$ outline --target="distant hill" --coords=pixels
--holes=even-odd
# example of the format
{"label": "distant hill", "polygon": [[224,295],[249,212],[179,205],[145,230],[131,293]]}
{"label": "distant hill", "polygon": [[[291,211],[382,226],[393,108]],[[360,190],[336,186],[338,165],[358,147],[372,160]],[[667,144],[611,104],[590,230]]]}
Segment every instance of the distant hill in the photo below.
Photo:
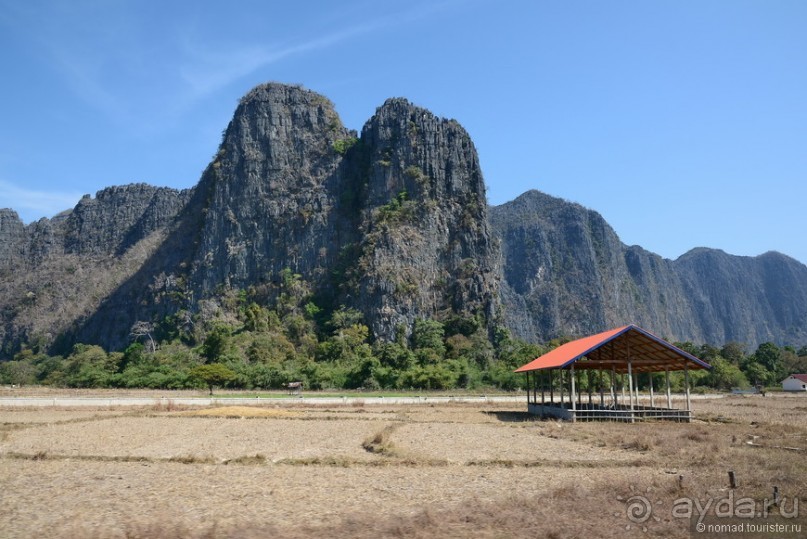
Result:
{"label": "distant hill", "polygon": [[56,351],[69,349],[74,342],[97,343],[114,350],[126,347],[135,322],[157,323],[168,318],[188,326],[218,316],[229,297],[243,289],[269,303],[277,298],[279,281],[291,271],[323,310],[352,307],[361,312],[376,339],[388,340],[410,333],[417,318],[471,320],[492,330],[501,323],[521,338],[540,341],[563,335],[578,335],[633,322],[668,338],[720,344],[725,342],[799,344],[807,342],[807,266],[773,252],[754,258],[734,257],[716,250],[696,249],[672,262],[636,246],[626,247],[598,213],[533,190],[504,205],[488,208],[478,156],[463,127],[399,98],[387,100],[358,133],[345,129],[328,98],[299,87],[273,83],[258,86],[241,99],[215,156],[194,188],[182,191],[139,184],[107,188],[60,215],[25,226],[13,210],[0,210],[0,357],[9,358],[26,342]]}
{"label": "distant hill", "polygon": [[774,251],[757,257],[732,256],[718,250],[702,248],[693,249],[676,260],[665,259],[638,246],[626,246],[598,213],[576,204],[531,190],[511,202],[491,208],[490,217],[493,232],[502,241],[503,273],[501,294],[505,323],[516,335],[529,340],[543,340],[561,335],[587,334],[630,321],[672,339],[718,344],[734,341],[754,346],[767,341],[793,344],[807,342],[807,266]]}

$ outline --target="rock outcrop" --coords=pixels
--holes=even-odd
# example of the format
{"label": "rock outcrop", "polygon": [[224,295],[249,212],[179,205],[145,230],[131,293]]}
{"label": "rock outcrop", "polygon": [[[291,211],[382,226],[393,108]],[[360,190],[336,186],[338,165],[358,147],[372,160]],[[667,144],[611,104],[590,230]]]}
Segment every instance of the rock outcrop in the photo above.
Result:
{"label": "rock outcrop", "polygon": [[598,213],[532,190],[509,203],[489,209],[477,154],[469,136],[456,121],[439,118],[401,98],[391,99],[378,108],[359,134],[344,128],[329,99],[300,87],[271,83],[256,87],[241,100],[216,154],[195,188],[182,191],[139,184],[104,189],[60,215],[24,226],[15,212],[0,209],[0,357],[10,357],[24,341],[62,352],[75,342],[97,343],[118,350],[130,343],[130,329],[135,322],[205,316],[223,297],[248,288],[270,303],[282,273],[299,275],[319,305],[329,310],[344,306],[359,309],[377,339],[391,339],[410,332],[417,318],[462,318],[492,329],[501,322],[520,338],[541,341],[563,335],[580,335],[634,322],[669,338],[719,344],[729,341],[803,344],[807,339],[807,267],[776,252],[754,258],[734,257],[715,250],[697,249],[672,262],[636,246],[626,247]]}
{"label": "rock outcrop", "polygon": [[339,251],[340,233],[344,227],[339,221],[340,194],[344,191],[343,156],[335,147],[347,140],[355,139],[355,134],[344,128],[330,101],[318,94],[298,87],[267,83],[254,89],[242,99],[226,131],[217,156],[206,172],[200,186],[207,194],[204,211],[205,215],[190,280],[197,295],[208,296],[218,287],[243,288],[269,278],[287,268],[318,285],[323,282]]}
{"label": "rock outcrop", "polygon": [[491,222],[496,235],[501,238],[504,263],[502,298],[505,325],[522,338],[541,341],[564,335],[582,335],[632,322],[672,339],[721,344],[732,341],[755,346],[761,342],[798,343],[807,341],[807,266],[778,253],[769,253],[756,257],[737,257],[712,249],[697,248],[674,260],[665,259],[636,246],[625,246],[598,213],[569,202],[535,191],[530,191],[511,202],[491,208]]}
{"label": "rock outcrop", "polygon": [[23,223],[16,212],[10,209],[0,209],[0,271],[10,269],[23,261],[25,256],[24,244],[26,243],[26,239],[25,228]]}
{"label": "rock outcrop", "polygon": [[[61,341],[66,347],[74,340],[78,328],[96,315],[104,299],[112,294],[140,269],[159,242],[155,237],[163,233],[190,197],[192,190],[181,191],[138,184],[103,189],[93,198],[86,195],[73,210],[64,212],[51,219],[43,219],[24,226],[15,213],[8,210],[0,210],[0,328],[0,355],[10,355],[24,342],[36,342],[37,347],[46,349]],[[122,306],[123,313],[134,310],[132,305]],[[109,341],[98,338],[94,341],[109,345]]]}
{"label": "rock outcrop", "polygon": [[400,326],[409,332],[416,318],[451,314],[466,317],[481,316],[483,320],[492,321],[498,304],[498,251],[489,231],[484,183],[475,149],[467,133],[457,122],[439,118],[403,99],[389,99],[362,129],[359,147],[347,157],[358,161],[358,180],[353,184],[361,187],[358,259],[354,269],[355,288],[350,301],[364,312],[375,335],[391,340]]}
{"label": "rock outcrop", "polygon": [[408,334],[417,318],[463,316],[492,326],[498,303],[498,250],[488,230],[484,183],[471,137],[454,121],[442,119],[401,99],[388,100],[365,125],[360,136],[344,127],[329,100],[303,88],[272,83],[257,87],[242,98],[215,157],[193,191],[179,192],[138,185],[106,189],[82,200],[58,226],[62,253],[89,261],[131,260],[135,251],[140,265],[127,271],[100,295],[94,307],[75,317],[69,329],[59,328],[67,341],[97,342],[114,349],[127,345],[131,326],[139,320],[159,320],[181,311],[192,315],[230,290],[261,288],[269,301],[284,270],[299,275],[325,308],[351,307],[361,311],[376,338],[391,339],[400,331]]}
{"label": "rock outcrop", "polygon": [[415,319],[453,313],[492,321],[497,300],[496,255],[488,230],[484,186],[476,152],[466,132],[455,122],[442,119],[401,99],[388,100],[365,125],[360,136],[344,128],[330,101],[320,95],[298,87],[268,83],[253,90],[242,99],[216,157],[199,184],[198,191],[206,193],[198,247],[191,260],[188,281],[196,299],[211,298],[226,288],[240,289],[274,280],[286,268],[302,278],[319,298],[333,306],[343,305],[361,310],[375,337],[391,339],[401,327],[408,334]]}
{"label": "rock outcrop", "polygon": [[684,293],[691,301],[690,319],[694,329],[700,329],[701,342],[720,343],[732,341],[756,344],[768,341],[779,343],[807,343],[807,266],[780,253],[771,252],[755,257],[732,256],[719,250],[699,248],[690,251],[670,263],[681,279]]}
{"label": "rock outcrop", "polygon": [[188,201],[190,190],[180,191],[168,188],[159,188],[140,183],[106,188],[96,194],[95,199],[86,194],[65,219],[65,230],[64,251],[80,255],[98,255],[102,254],[119,256],[139,241],[155,231],[166,226]]}

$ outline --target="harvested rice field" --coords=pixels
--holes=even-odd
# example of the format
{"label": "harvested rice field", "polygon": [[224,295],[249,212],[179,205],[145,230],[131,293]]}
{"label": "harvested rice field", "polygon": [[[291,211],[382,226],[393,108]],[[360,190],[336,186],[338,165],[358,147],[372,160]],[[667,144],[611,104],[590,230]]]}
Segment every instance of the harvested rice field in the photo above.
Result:
{"label": "harvested rice field", "polygon": [[[699,514],[686,519],[673,510],[684,500],[752,499],[761,506],[776,486],[783,499],[768,511],[770,517],[802,528],[789,537],[807,537],[807,396],[728,396],[696,402],[694,423],[568,423],[532,418],[517,404],[484,404],[307,406],[304,402],[211,408],[110,410],[0,409],[0,537],[114,538],[345,537],[687,537]],[[736,488],[730,489],[728,471],[735,472]],[[800,502],[803,515],[793,513]],[[772,522],[758,517],[754,523]]]}

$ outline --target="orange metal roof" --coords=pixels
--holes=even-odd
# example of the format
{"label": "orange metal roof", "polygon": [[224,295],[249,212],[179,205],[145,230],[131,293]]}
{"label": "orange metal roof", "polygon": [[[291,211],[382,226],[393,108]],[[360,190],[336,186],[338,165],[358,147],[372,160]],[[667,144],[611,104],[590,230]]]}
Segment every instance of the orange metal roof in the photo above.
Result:
{"label": "orange metal roof", "polygon": [[634,325],[628,325],[566,343],[519,368],[514,372],[526,372],[535,370],[565,368],[574,363],[576,369],[612,369],[620,373],[627,372],[629,361],[633,372],[656,372],[666,370],[683,370],[687,364],[689,368],[702,369],[711,369],[710,365],[645,330]]}

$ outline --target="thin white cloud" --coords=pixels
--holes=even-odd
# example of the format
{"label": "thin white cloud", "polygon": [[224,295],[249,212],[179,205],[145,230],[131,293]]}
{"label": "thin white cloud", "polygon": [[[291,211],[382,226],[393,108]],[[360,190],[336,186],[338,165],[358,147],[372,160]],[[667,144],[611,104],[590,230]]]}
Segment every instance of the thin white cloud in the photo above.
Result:
{"label": "thin white cloud", "polygon": [[180,74],[191,89],[191,98],[201,98],[257,70],[292,56],[322,49],[357,36],[375,31],[388,24],[388,20],[380,19],[371,23],[355,26],[317,38],[277,48],[251,45],[235,47],[226,52],[208,50],[200,44],[186,41],[185,49],[190,58],[188,63],[180,67]]}
{"label": "thin white cloud", "polygon": [[36,220],[42,217],[51,217],[63,211],[74,207],[83,194],[72,192],[44,191],[22,188],[11,183],[0,180],[0,200],[4,201],[0,205],[15,210],[26,223]]}
{"label": "thin white cloud", "polygon": [[[49,57],[53,65],[72,92],[85,103],[128,130],[148,134],[181,117],[205,98],[234,82],[282,60],[335,46],[345,41],[393,27],[408,24],[462,4],[464,0],[445,0],[441,2],[423,2],[399,11],[383,14],[368,21],[346,26],[324,35],[303,37],[299,40],[273,45],[263,41],[247,42],[236,36],[229,36],[232,41],[211,43],[209,28],[200,28],[198,35],[175,34],[156,49],[142,22],[132,15],[133,5],[125,2],[121,4],[48,4],[44,7],[22,3],[0,18],[5,23],[35,29],[26,37]],[[132,96],[132,88],[150,88],[149,92]],[[165,54],[157,63],[154,50],[163,50]],[[156,115],[161,122],[153,122]]]}
{"label": "thin white cloud", "polygon": [[428,2],[403,11],[382,16],[361,24],[356,24],[328,34],[294,43],[273,47],[262,45],[237,45],[222,53],[220,45],[213,51],[200,40],[186,39],[184,43],[185,52],[190,60],[179,68],[180,75],[190,88],[190,100],[202,98],[255,71],[290,57],[312,52],[334,46],[345,41],[397,25],[406,25],[445,10],[462,4],[463,0],[448,0],[441,2]]}

